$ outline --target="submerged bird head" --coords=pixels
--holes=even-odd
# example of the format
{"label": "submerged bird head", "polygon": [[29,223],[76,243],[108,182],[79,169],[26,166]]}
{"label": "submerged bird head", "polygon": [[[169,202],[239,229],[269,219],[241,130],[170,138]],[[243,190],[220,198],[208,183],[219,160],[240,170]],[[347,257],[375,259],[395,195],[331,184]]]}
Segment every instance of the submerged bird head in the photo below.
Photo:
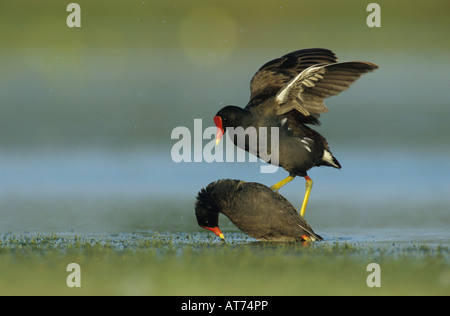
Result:
{"label": "submerged bird head", "polygon": [[220,200],[218,200],[210,185],[207,188],[203,189],[198,193],[195,205],[195,212],[198,224],[201,227],[211,231],[223,240],[224,236],[220,229],[218,225],[219,217],[219,213],[223,207],[220,204]]}
{"label": "submerged bird head", "polygon": [[224,235],[223,234],[218,226],[219,212],[215,211],[204,205],[200,203],[197,203],[195,208],[198,225],[201,227],[211,231],[216,234],[216,235],[222,239],[224,239]]}
{"label": "submerged bird head", "polygon": [[223,213],[223,211],[229,208],[233,193],[239,188],[242,181],[226,179],[228,180],[219,180],[216,182],[212,183],[205,188],[201,189],[197,196],[195,207],[195,212],[197,220],[199,226],[213,232],[223,240],[224,236],[219,227],[218,220],[219,222],[219,213]]}
{"label": "submerged bird head", "polygon": [[240,126],[245,127],[249,124],[244,124],[247,119],[248,121],[251,116],[250,112],[246,110],[236,106],[229,105],[223,108],[218,112],[214,118],[214,122],[217,128],[216,139],[216,146],[220,143],[221,138],[222,138],[226,131],[227,127],[232,127],[234,128]]}

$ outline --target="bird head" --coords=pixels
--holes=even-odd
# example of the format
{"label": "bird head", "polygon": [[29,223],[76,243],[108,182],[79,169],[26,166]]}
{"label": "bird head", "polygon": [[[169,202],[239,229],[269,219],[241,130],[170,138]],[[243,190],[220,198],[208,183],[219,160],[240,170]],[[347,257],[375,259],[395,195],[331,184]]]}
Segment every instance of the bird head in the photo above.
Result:
{"label": "bird head", "polygon": [[233,105],[230,105],[223,108],[218,112],[214,118],[214,122],[217,128],[216,137],[216,145],[219,144],[228,127],[237,128],[235,127],[241,126],[245,128],[251,125],[251,120],[252,116],[249,111]]}
{"label": "bird head", "polygon": [[209,191],[202,189],[199,193],[195,205],[195,212],[198,224],[201,227],[211,231],[223,240],[225,238],[219,227],[218,223],[219,219],[219,207],[216,201]]}

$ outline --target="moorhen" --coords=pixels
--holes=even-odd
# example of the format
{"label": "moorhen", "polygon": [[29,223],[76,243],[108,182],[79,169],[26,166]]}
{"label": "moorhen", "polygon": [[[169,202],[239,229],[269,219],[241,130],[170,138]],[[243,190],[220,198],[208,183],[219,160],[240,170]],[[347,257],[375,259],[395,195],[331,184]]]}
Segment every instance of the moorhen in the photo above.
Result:
{"label": "moorhen", "polygon": [[195,204],[195,212],[199,226],[214,232],[220,238],[225,239],[218,225],[219,213],[226,215],[240,230],[254,238],[263,241],[287,242],[292,241],[319,241],[323,239],[314,233],[312,229],[298,213],[296,209],[283,196],[264,185],[252,182],[245,182],[237,180],[225,179],[210,184],[199,192]]}
{"label": "moorhen", "polygon": [[[267,139],[271,139],[269,130],[273,127],[278,127],[278,161],[264,160],[269,163],[280,166],[289,172],[289,176],[271,187],[275,192],[298,176],[304,177],[306,181],[306,191],[300,211],[300,215],[304,217],[305,212],[312,186],[312,180],[306,172],[314,166],[328,166],[340,169],[341,165],[331,152],[325,138],[305,124],[320,125],[318,118],[321,113],[328,112],[328,108],[324,105],[324,99],[337,94],[345,90],[363,74],[375,70],[378,66],[369,62],[344,62],[338,63],[335,54],[327,49],[314,48],[295,51],[273,60],[263,65],[252,78],[250,84],[251,93],[249,102],[245,108],[234,106],[226,106],[219,111],[213,119],[217,127],[216,142],[217,145],[227,129],[241,127],[245,129],[253,126],[259,135],[260,127],[266,127]],[[243,140],[238,141],[238,137],[229,133],[235,145],[256,155],[263,160],[259,146],[259,142],[252,147],[248,136]],[[275,144],[267,144],[266,152],[270,154]]]}

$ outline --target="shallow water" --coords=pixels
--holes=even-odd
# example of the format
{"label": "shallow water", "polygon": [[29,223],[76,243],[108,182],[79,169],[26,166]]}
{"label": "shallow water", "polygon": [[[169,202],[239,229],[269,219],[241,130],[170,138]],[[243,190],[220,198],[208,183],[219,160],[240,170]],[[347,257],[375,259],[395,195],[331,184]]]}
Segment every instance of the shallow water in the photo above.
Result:
{"label": "shallow water", "polygon": [[[347,91],[326,101],[331,113],[321,116],[322,126],[316,128],[327,140],[344,169],[316,168],[309,173],[315,182],[306,216],[315,231],[330,240],[380,242],[420,240],[426,243],[446,243],[450,229],[450,130],[448,126],[450,107],[448,41],[442,41],[450,26],[442,4],[425,8],[418,4],[385,4],[383,10],[405,14],[383,14],[383,27],[377,30],[368,28],[364,21],[367,14],[355,0],[345,6],[310,2],[274,3],[254,13],[254,7],[248,3],[222,3],[216,11],[227,18],[210,21],[210,32],[203,33],[205,20],[200,18],[196,32],[188,32],[192,14],[205,5],[180,2],[163,5],[144,1],[131,5],[112,0],[107,11],[101,4],[90,6],[90,21],[78,32],[67,28],[51,1],[42,1],[24,13],[14,1],[3,6],[5,42],[0,57],[0,233],[13,232],[76,234],[88,236],[94,234],[162,232],[172,234],[208,233],[197,226],[192,205],[199,189],[223,177],[272,185],[287,175],[282,169],[275,174],[260,174],[258,163],[173,163],[170,157],[171,131],[177,126],[187,126],[192,132],[193,118],[203,118],[205,128],[219,108],[228,104],[245,105],[249,97],[249,81],[257,69],[266,62],[293,50],[310,47],[328,47],[336,53],[340,61],[367,60],[380,65],[378,70],[361,78]],[[280,191],[296,208],[300,206],[304,188],[304,179],[297,179]],[[225,218],[220,218],[224,233],[236,233],[237,229]],[[309,13],[299,20],[297,12],[321,12],[321,20]],[[221,35],[226,25],[232,25],[230,35]]]}
{"label": "shallow water", "polygon": [[[197,226],[193,206],[197,192],[211,182],[221,178],[233,178],[264,183],[269,186],[287,174],[281,170],[274,174],[259,174],[260,163],[173,163],[170,157],[170,150],[162,149],[156,151],[136,149],[101,151],[97,150],[38,152],[11,151],[3,157],[0,167],[0,232],[75,234],[86,236],[94,234],[129,233],[147,234],[157,232],[167,234],[210,234]],[[315,183],[306,215],[308,222],[326,241],[361,242],[366,243],[448,245],[450,238],[450,168],[442,149],[429,149],[426,154],[406,150],[385,152],[370,150],[356,152],[342,146],[338,157],[345,167],[339,171],[329,168],[316,168],[309,172]],[[280,191],[295,206],[299,208],[304,189],[304,179],[297,179]],[[229,220],[222,215],[220,225],[225,234],[235,234],[239,232]],[[374,160],[377,168],[373,168]]]}

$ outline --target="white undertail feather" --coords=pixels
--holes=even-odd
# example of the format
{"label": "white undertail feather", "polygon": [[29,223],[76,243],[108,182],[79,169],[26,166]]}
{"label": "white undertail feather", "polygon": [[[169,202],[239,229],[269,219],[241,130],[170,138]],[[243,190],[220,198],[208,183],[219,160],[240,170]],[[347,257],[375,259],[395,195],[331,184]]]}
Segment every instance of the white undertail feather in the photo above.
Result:
{"label": "white undertail feather", "polygon": [[334,159],[332,155],[328,150],[324,150],[324,154],[322,158],[322,160],[337,168],[341,168],[334,162]]}

